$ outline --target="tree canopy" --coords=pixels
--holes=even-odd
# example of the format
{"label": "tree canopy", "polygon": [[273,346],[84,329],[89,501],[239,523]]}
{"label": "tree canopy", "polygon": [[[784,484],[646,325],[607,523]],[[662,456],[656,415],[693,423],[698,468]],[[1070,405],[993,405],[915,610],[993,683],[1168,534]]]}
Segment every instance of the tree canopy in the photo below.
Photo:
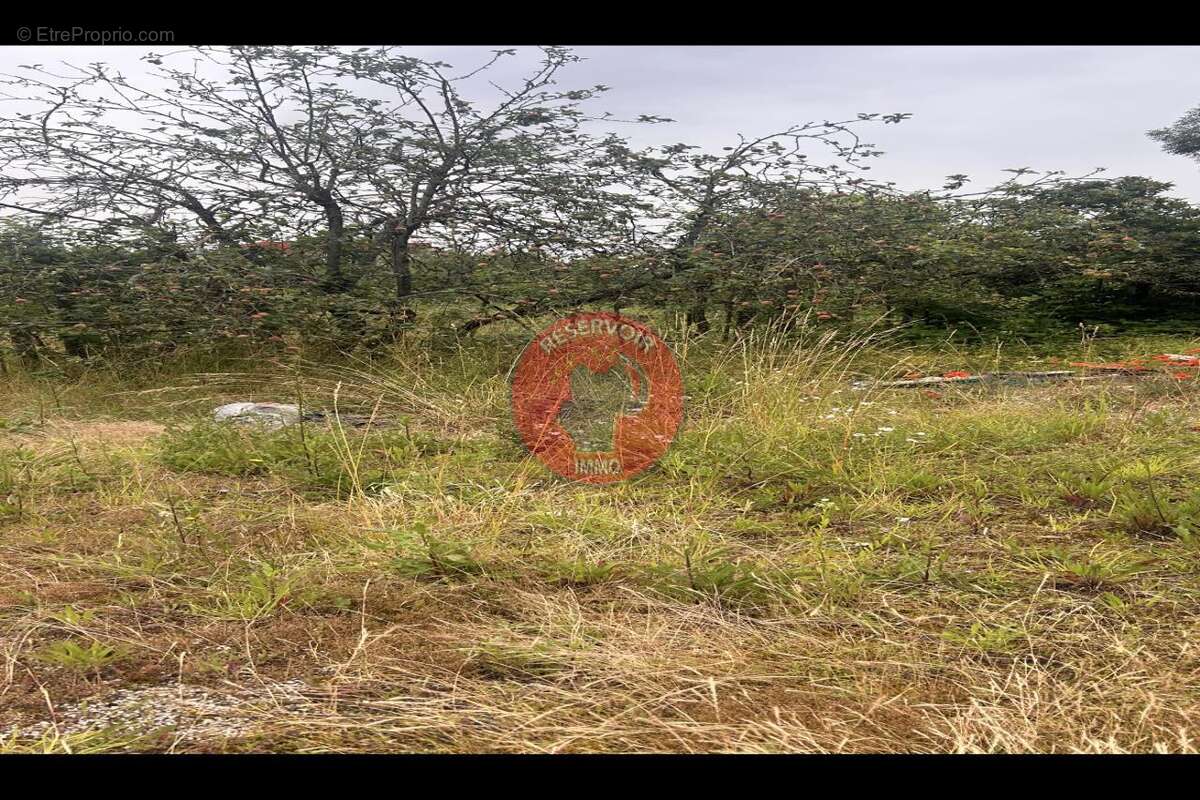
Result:
{"label": "tree canopy", "polygon": [[[969,176],[952,173],[938,191],[905,192],[870,177],[870,162],[883,154],[865,134],[906,120],[908,113],[861,113],[849,119],[799,121],[780,130],[733,134],[726,146],[710,151],[685,142],[636,148],[623,133],[632,125],[668,132],[670,120],[649,113],[621,121],[597,108],[608,86],[561,87],[578,57],[565,47],[541,47],[522,78],[503,84],[490,76],[515,50],[494,50],[466,67],[412,58],[399,49],[319,47],[195,48],[146,57],[147,72],[134,79],[104,64],[50,68],[33,63],[1,82],[21,110],[0,119],[0,312],[11,348],[25,359],[76,358],[241,338],[288,348],[297,337],[325,340],[341,351],[373,347],[402,332],[421,313],[440,313],[461,334],[504,320],[594,305],[680,309],[699,333],[719,322],[725,335],[762,321],[802,315],[824,324],[845,325],[886,313],[901,321],[982,329],[1189,316],[1200,290],[1200,210],[1169,195],[1170,184],[1134,176],[1109,179],[1017,168],[1005,184],[980,191],[968,190]],[[1198,110],[1152,135],[1173,153],[1197,155]]]}

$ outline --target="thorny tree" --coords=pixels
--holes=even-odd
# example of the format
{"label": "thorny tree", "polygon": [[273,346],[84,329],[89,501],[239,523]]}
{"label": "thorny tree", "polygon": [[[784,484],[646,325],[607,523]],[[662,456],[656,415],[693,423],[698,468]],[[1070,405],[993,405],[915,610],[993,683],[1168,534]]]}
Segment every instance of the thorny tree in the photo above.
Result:
{"label": "thorny tree", "polygon": [[[859,114],[856,120],[807,122],[751,139],[740,134],[738,144],[724,147],[721,155],[698,151],[697,147],[682,143],[624,156],[647,193],[659,199],[655,215],[669,222],[665,230],[669,244],[662,260],[671,279],[688,272],[689,322],[702,331],[708,329],[707,300],[713,274],[702,261],[693,259],[710,227],[721,217],[750,210],[770,213],[774,198],[804,189],[885,191],[890,185],[872,183],[857,173],[871,168],[860,163],[864,159],[883,154],[871,144],[863,142],[852,126],[879,118],[879,114]],[[830,164],[812,163],[804,148],[814,143],[830,149],[838,160]],[[897,123],[911,115],[898,113],[880,117],[884,123]]]}
{"label": "thorny tree", "polygon": [[[484,64],[459,72],[447,63],[423,61],[399,54],[393,48],[361,49],[339,56],[340,75],[357,87],[356,113],[371,130],[362,172],[363,180],[352,200],[354,208],[388,245],[397,301],[403,301],[412,292],[413,243],[417,236],[450,251],[468,242],[474,249],[534,251],[554,258],[587,253],[611,255],[636,249],[639,244],[636,215],[645,205],[623,188],[619,162],[609,156],[622,141],[612,133],[599,139],[583,129],[591,119],[578,107],[607,89],[601,86],[566,91],[555,88],[558,72],[579,58],[564,48],[544,47],[539,65],[512,89],[490,83],[496,97],[489,105],[469,100],[465,91],[503,58],[516,54],[514,50],[497,50]],[[658,117],[642,116],[640,122],[660,122]]]}
{"label": "thorny tree", "polygon": [[[564,48],[541,47],[541,63],[509,89],[487,80],[496,99],[486,106],[466,97],[499,61],[517,51],[499,50],[477,67],[458,73],[451,65],[404,56],[395,48],[198,48],[144,59],[157,69],[137,84],[103,64],[50,69],[34,64],[5,80],[9,96],[28,110],[0,125],[0,153],[5,169],[0,184],[0,201],[7,207],[53,219],[128,231],[167,230],[173,241],[197,226],[203,238],[234,248],[251,239],[321,230],[326,240],[322,287],[329,292],[345,291],[353,281],[342,262],[349,230],[373,232],[386,246],[397,301],[403,303],[411,293],[415,242],[498,251],[508,248],[562,255],[581,252],[611,254],[638,247],[637,212],[644,205],[624,188],[612,153],[622,142],[613,134],[598,138],[582,130],[588,119],[578,107],[608,87],[564,91],[554,88],[559,71],[579,59]],[[192,61],[187,68],[169,65],[182,59]]]}
{"label": "thorny tree", "polygon": [[[647,233],[641,237],[641,258],[607,286],[585,292],[544,298],[516,305],[510,312],[517,315],[537,313],[552,308],[610,301],[652,293],[660,300],[666,295],[688,297],[688,321],[702,331],[708,330],[707,308],[712,281],[718,268],[700,256],[703,244],[717,220],[748,211],[769,212],[778,199],[802,189],[871,193],[890,192],[891,185],[868,181],[860,172],[870,169],[860,161],[883,154],[861,139],[853,128],[859,124],[878,120],[896,124],[911,115],[898,113],[889,115],[859,114],[855,120],[808,122],[757,137],[740,136],[737,145],[725,147],[720,155],[703,152],[696,146],[682,143],[636,151],[616,138],[605,143],[605,163],[615,164],[623,182],[648,203],[640,220]],[[812,144],[832,151],[836,160],[830,164],[813,163],[804,149]],[[468,322],[468,330],[500,317],[495,315]]]}

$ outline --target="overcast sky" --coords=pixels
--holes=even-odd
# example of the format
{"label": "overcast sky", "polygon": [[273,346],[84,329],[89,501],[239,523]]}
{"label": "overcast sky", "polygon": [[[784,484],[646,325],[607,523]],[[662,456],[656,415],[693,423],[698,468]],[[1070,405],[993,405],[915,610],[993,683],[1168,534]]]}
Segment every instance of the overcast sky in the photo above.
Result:
{"label": "overcast sky", "polygon": [[[922,46],[721,47],[589,46],[576,49],[587,60],[562,73],[562,88],[603,84],[613,88],[593,106],[621,117],[649,113],[676,119],[671,125],[617,127],[639,144],[686,142],[716,149],[736,138],[736,133],[764,134],[798,121],[851,118],[858,112],[908,112],[914,116],[899,125],[877,126],[867,138],[886,154],[870,162],[874,179],[894,181],[904,189],[939,188],[948,174],[966,172],[977,190],[1005,179],[1004,168],[1021,167],[1081,174],[1103,165],[1107,176],[1142,175],[1176,184],[1175,194],[1200,204],[1200,163],[1164,153],[1144,132],[1169,124],[1200,102],[1200,47],[956,47]],[[117,64],[130,79],[141,71],[141,48],[102,48],[0,47],[0,72],[13,72],[18,64],[105,61]],[[476,64],[489,48],[420,46],[409,49],[412,55],[438,58],[461,68]],[[520,56],[500,69],[499,81],[519,75],[529,59]]]}

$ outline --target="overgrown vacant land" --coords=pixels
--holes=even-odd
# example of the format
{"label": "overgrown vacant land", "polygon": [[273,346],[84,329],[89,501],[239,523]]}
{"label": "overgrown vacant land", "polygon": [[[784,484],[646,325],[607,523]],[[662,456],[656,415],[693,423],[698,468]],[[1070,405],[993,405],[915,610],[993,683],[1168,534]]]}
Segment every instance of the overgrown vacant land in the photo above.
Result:
{"label": "overgrown vacant land", "polygon": [[[1047,358],[1102,360],[1196,348],[1200,340],[1099,340],[1051,354],[1013,345],[965,350],[948,343],[921,349],[806,330],[786,336],[755,332],[729,345],[712,336],[688,339],[664,320],[658,329],[676,348],[688,390],[687,422],[658,470],[614,487],[573,486],[550,475],[521,449],[510,428],[506,374],[529,333],[500,324],[454,346],[403,343],[374,364],[186,363],[61,376],[12,372],[0,384],[0,751],[772,751],[1196,751],[1200,710],[1200,410],[1194,382],[1163,376],[1035,386],[852,391],[851,380],[921,371],[1049,368]],[[369,431],[313,423],[259,432],[207,422],[212,406],[237,399],[275,400],[330,410],[377,416]]]}

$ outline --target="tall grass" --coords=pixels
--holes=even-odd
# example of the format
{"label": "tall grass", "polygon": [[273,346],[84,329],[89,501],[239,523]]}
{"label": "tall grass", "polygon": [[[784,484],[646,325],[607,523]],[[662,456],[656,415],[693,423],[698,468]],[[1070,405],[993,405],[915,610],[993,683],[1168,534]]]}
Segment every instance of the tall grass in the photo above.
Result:
{"label": "tall grass", "polygon": [[[914,344],[883,325],[844,333],[802,317],[732,337],[688,335],[680,319],[653,319],[680,361],[688,397],[684,428],[656,470],[610,487],[576,485],[556,478],[526,453],[510,430],[507,372],[530,336],[522,325],[499,325],[473,338],[424,332],[367,357],[165,363],[148,375],[96,372],[80,378],[10,375],[0,395],[0,659],[0,751],[109,750],[868,752],[1195,752],[1197,716],[1187,635],[1196,625],[1200,397],[1159,379],[1067,386],[947,388],[938,398],[903,390],[851,389],[852,380],[916,370],[1012,368],[1044,356],[1021,349]],[[231,724],[145,736],[152,719],[104,734],[83,701],[167,686],[158,704],[197,686],[227,695],[216,714]],[[330,419],[273,431],[217,426],[207,417],[216,403],[244,399],[298,402]],[[1158,341],[1153,349],[1175,351],[1195,343]]]}

